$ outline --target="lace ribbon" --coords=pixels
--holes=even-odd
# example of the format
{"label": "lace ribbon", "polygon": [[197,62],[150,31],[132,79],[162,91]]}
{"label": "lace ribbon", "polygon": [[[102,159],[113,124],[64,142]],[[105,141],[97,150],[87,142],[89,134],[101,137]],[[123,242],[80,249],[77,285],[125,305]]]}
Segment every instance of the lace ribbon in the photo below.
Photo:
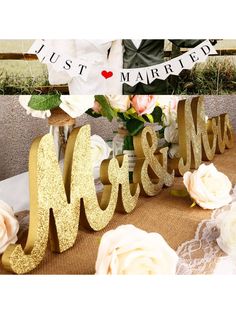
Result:
{"label": "lace ribbon", "polygon": [[[185,242],[178,247],[177,252],[179,258],[179,262],[177,266],[177,274],[183,275],[200,274],[211,274],[215,271],[216,267],[219,262],[224,262],[226,267],[231,263],[230,258],[222,251],[218,245],[216,240],[219,236],[220,232],[216,224],[217,218],[224,212],[230,210],[230,204],[219,209],[214,210],[209,220],[204,220],[200,222],[197,228],[194,239]],[[236,189],[235,187],[232,195],[233,199],[232,202],[236,200]]]}

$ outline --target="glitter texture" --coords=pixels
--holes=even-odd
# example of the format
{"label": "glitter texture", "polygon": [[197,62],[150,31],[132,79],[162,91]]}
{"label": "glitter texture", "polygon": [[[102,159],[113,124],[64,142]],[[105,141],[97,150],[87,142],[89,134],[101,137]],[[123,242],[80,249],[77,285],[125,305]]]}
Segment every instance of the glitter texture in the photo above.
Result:
{"label": "glitter texture", "polygon": [[216,118],[217,120],[217,142],[216,153],[223,154],[225,150],[225,148],[232,148],[234,144],[234,131],[228,115],[229,114],[222,114]]}
{"label": "glitter texture", "polygon": [[178,164],[178,168],[181,175],[193,168],[197,169],[201,164],[203,159],[206,160],[212,160],[214,156],[216,150],[217,136],[217,128],[215,118],[211,119],[211,131],[212,135],[211,142],[208,136],[208,128],[207,124],[205,120],[205,112],[203,102],[203,97],[202,96],[198,97],[194,97],[179,101],[178,106],[178,125],[179,135],[180,155],[181,157]]}
{"label": "glitter texture", "polygon": [[181,175],[192,168],[197,169],[203,161],[211,161],[214,157],[215,153],[224,153],[225,148],[232,148],[234,144],[234,132],[228,114],[220,114],[222,115],[210,119],[206,122],[205,118],[204,99],[203,95],[179,101],[178,106],[178,125],[179,137],[180,155],[181,157],[178,161],[178,170]]}
{"label": "glitter texture", "polygon": [[106,160],[102,163],[101,170],[101,179],[104,185],[104,190],[99,204],[94,183],[92,166],[90,138],[91,134],[89,125],[87,125],[73,130],[69,138],[65,154],[64,169],[64,181],[57,161],[52,134],[48,134],[35,140],[31,146],[29,162],[30,192],[30,214],[29,231],[26,245],[23,251],[21,245],[10,245],[4,253],[2,260],[4,267],[8,270],[20,274],[29,272],[39,265],[45,254],[49,236],[52,250],[59,253],[63,252],[73,246],[77,236],[80,216],[80,205],[83,199],[85,215],[90,227],[94,230],[100,230],[106,226],[112,218],[118,202],[118,196],[121,195],[121,202],[123,203],[124,211],[128,213],[134,209],[137,203],[140,191],[139,184],[129,184],[128,160],[127,156],[120,156],[111,160]]}
{"label": "glitter texture", "polygon": [[141,134],[134,137],[134,145],[136,157],[136,164],[134,170],[134,182],[140,182],[142,189],[142,193],[149,196],[153,196],[159,193],[164,185],[167,186],[171,186],[173,182],[174,178],[174,170],[171,175],[167,170],[167,156],[168,148],[164,148],[160,150],[160,154],[155,154],[157,150],[158,142],[155,132],[149,125],[142,130]]}

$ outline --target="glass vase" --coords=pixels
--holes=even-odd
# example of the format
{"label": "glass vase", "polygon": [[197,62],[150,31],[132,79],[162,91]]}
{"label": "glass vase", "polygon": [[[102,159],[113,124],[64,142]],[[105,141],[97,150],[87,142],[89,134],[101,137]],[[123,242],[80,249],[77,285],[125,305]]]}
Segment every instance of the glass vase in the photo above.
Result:
{"label": "glass vase", "polygon": [[58,161],[62,163],[64,159],[65,155],[66,146],[69,136],[75,125],[75,119],[71,117],[65,112],[61,109],[60,108],[56,108],[51,111],[51,115],[48,119],[48,123],[50,128],[49,131],[53,136]]}
{"label": "glass vase", "polygon": [[135,153],[133,143],[133,136],[129,134],[128,130],[127,130],[125,122],[121,120],[118,120],[118,128],[117,133],[114,137],[112,142],[113,156],[113,157],[119,155],[124,154],[128,156],[129,174],[130,181],[132,181],[132,179],[135,163],[135,158],[136,160]]}

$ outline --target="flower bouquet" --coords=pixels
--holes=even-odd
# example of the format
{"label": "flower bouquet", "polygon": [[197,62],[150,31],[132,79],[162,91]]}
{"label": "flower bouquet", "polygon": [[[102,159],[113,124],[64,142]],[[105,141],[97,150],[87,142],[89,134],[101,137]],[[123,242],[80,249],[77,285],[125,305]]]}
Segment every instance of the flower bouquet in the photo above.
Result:
{"label": "flower bouquet", "polygon": [[155,127],[157,131],[162,129],[162,110],[157,101],[158,96],[148,95],[135,95],[131,96],[119,95],[97,95],[95,98],[95,102],[93,107],[86,112],[94,117],[98,117],[102,116],[107,118],[109,121],[116,119],[118,123],[118,129],[112,141],[113,156],[124,154],[128,155],[129,165],[130,181],[132,181],[132,175],[135,164],[135,154],[133,142],[133,136],[137,135],[147,124],[151,124]]}
{"label": "flower bouquet", "polygon": [[95,98],[95,103],[92,109],[88,110],[89,114],[96,117],[100,116],[104,116],[110,121],[114,118],[118,119],[124,122],[124,125],[131,136],[135,135],[144,127],[146,123],[160,123],[162,116],[162,109],[158,106],[157,97],[159,96],[145,95],[126,96],[122,95],[96,95]]}
{"label": "flower bouquet", "polygon": [[169,156],[172,158],[178,156],[178,137],[177,114],[177,105],[180,98],[179,96],[168,96],[146,95],[133,95],[129,96],[119,95],[106,95],[104,96],[95,96],[95,103],[93,107],[86,112],[94,117],[104,116],[110,121],[115,118],[118,122],[118,134],[113,139],[113,155],[126,154],[129,156],[129,161],[130,171],[132,171],[134,164],[134,157],[133,136],[137,135],[146,125],[152,125],[156,132],[159,139],[159,147],[169,146]]}
{"label": "flower bouquet", "polygon": [[57,119],[59,112],[64,117],[58,121],[64,120],[65,124],[61,123],[64,129],[66,124],[72,125],[76,123],[74,119],[86,113],[95,118],[103,116],[111,121],[115,118],[118,122],[118,129],[117,134],[113,139],[113,156],[126,153],[130,156],[131,162],[134,166],[134,157],[133,136],[137,135],[146,125],[152,125],[158,134],[160,147],[169,146],[169,156],[172,158],[178,156],[178,137],[177,114],[177,104],[180,96],[135,95],[128,96],[124,95],[81,95],[77,96],[71,95],[57,95],[42,95],[20,96],[20,103],[33,117],[48,118],[51,126],[57,121],[57,127],[59,124]]}

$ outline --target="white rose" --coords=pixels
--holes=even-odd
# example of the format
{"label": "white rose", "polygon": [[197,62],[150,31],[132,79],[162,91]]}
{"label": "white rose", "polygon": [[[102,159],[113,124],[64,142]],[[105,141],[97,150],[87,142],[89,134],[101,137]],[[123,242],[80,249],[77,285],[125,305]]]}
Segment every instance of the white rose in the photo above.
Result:
{"label": "white rose", "polygon": [[181,98],[181,96],[172,96],[174,95],[169,96],[161,95],[162,96],[157,96],[157,98],[158,106],[162,109],[163,113],[162,121],[165,127],[169,125],[173,122],[177,120],[177,108],[178,102]]}
{"label": "white rose", "polygon": [[179,142],[178,135],[178,125],[175,121],[173,122],[168,126],[164,129],[164,136],[165,140],[169,143],[172,143],[177,144]]}
{"label": "white rose", "polygon": [[19,224],[17,220],[14,216],[14,214],[12,208],[7,204],[1,200],[0,201],[0,254],[4,252],[8,245],[17,241],[17,233],[19,229]]}
{"label": "white rose", "polygon": [[190,172],[186,172],[183,177],[184,183],[190,195],[196,203],[200,206],[205,209],[216,209],[228,204],[231,202],[232,198],[230,194],[232,187],[231,183],[227,176],[217,170],[213,164],[208,165],[202,164],[199,168],[192,173]]}
{"label": "white rose", "polygon": [[106,95],[106,96],[110,103],[112,108],[117,110],[121,112],[123,112],[127,111],[130,107],[131,102],[130,101],[130,97],[125,95]]}
{"label": "white rose", "polygon": [[230,205],[230,210],[220,215],[217,219],[217,225],[220,230],[220,235],[217,239],[217,242],[220,248],[226,253],[234,258],[236,258],[236,202],[235,202]]}
{"label": "white rose", "polygon": [[94,174],[94,178],[96,179],[100,177],[100,167],[101,163],[104,159],[108,159],[111,151],[111,149],[108,145],[100,136],[96,135],[92,135],[91,138],[91,153],[93,166],[94,170],[93,169]]}
{"label": "white rose", "polygon": [[160,234],[156,233],[148,233],[132,225],[122,225],[115,229],[107,232],[102,237],[98,252],[96,264],[96,274],[175,274],[178,257],[174,250],[169,246]]}
{"label": "white rose", "polygon": [[46,110],[42,111],[43,110],[35,110],[33,109],[28,106],[31,96],[32,95],[20,95],[19,98],[19,102],[24,109],[26,109],[27,114],[31,114],[34,117],[38,118],[42,118],[44,119],[51,116],[51,114],[50,110]]}
{"label": "white rose", "polygon": [[94,106],[94,102],[95,100],[93,95],[80,95],[76,96],[72,95],[62,95],[60,98],[62,102],[59,107],[63,110],[69,115],[73,118],[76,118],[80,116],[88,110]]}

